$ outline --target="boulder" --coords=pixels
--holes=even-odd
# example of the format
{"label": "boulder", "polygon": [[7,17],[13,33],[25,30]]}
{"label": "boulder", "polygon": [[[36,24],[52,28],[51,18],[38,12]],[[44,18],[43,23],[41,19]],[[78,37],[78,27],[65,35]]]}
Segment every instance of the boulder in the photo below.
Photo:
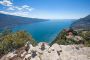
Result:
{"label": "boulder", "polygon": [[[26,46],[19,49],[14,52],[9,53],[1,58],[0,60],[90,60],[90,47],[86,47],[82,46],[82,47],[79,45],[59,45],[56,43],[55,43],[50,47],[47,43],[43,42],[40,43],[36,46],[34,47],[30,44],[26,45],[28,44],[24,45]],[[28,52],[24,49],[28,46],[29,47]]]}

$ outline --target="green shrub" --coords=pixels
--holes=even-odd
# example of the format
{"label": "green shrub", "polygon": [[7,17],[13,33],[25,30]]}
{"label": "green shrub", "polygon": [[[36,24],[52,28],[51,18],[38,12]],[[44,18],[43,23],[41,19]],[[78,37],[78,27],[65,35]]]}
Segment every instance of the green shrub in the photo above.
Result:
{"label": "green shrub", "polygon": [[73,34],[73,38],[69,39],[66,38],[67,34],[63,29],[57,36],[55,40],[51,42],[50,46],[51,45],[55,43],[57,43],[63,45],[76,44],[80,44],[80,43],[80,41],[75,40],[74,38],[75,36],[79,36],[83,38],[83,40],[81,42],[81,44],[82,42],[85,46],[89,46],[90,48],[90,31],[77,31],[79,30],[76,31],[72,30]]}
{"label": "green shrub", "polygon": [[27,41],[28,43],[28,40],[31,44],[35,46],[37,43],[32,37],[32,36],[27,33],[28,32],[23,31],[20,31],[16,32],[14,34],[14,32],[4,35],[3,34],[1,38],[0,36],[0,54],[5,54],[16,49],[21,47],[25,45]]}
{"label": "green shrub", "polygon": [[90,48],[90,31],[86,31],[85,34],[82,30],[81,36],[83,36],[85,42],[85,46],[89,46]]}

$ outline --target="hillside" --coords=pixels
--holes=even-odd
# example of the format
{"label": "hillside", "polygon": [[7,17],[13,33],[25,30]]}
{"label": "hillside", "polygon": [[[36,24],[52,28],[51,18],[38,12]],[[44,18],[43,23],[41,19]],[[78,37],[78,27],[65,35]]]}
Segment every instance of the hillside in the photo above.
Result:
{"label": "hillside", "polygon": [[83,18],[79,19],[72,23],[71,27],[74,29],[79,29],[90,30],[90,15],[87,16]]}
{"label": "hillside", "polygon": [[44,19],[31,18],[22,17],[18,16],[9,15],[0,13],[0,28],[7,27],[11,27],[19,25],[28,24],[39,22],[48,21]]}

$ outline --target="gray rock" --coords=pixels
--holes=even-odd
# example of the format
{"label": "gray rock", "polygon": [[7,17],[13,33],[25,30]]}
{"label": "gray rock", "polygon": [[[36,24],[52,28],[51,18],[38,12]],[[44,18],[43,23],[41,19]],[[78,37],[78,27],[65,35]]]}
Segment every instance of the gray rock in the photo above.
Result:
{"label": "gray rock", "polygon": [[[51,47],[46,43],[44,42],[39,43],[38,45],[34,47],[30,44],[29,43],[29,48],[28,52],[26,51],[23,52],[23,54],[22,52],[20,56],[18,56],[19,52],[16,54],[14,54],[14,52],[9,53],[1,58],[0,60],[11,60],[8,58],[12,58],[14,60],[21,60],[19,59],[24,60],[90,60],[90,47],[83,47],[85,46],[81,47],[80,45],[59,45],[56,43],[54,43]],[[44,43],[45,47],[44,45],[44,50],[41,49],[41,47],[43,43]]]}

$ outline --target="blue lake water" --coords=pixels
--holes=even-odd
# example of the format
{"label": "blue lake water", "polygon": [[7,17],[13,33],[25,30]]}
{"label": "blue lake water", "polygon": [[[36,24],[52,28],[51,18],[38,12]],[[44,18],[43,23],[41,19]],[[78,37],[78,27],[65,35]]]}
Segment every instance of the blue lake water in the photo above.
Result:
{"label": "blue lake water", "polygon": [[67,20],[69,21],[65,20],[64,21],[62,20],[51,20],[49,21],[40,22],[36,23],[28,24],[17,26],[13,28],[13,31],[23,30],[28,31],[37,42],[44,42],[42,41],[47,42],[49,43],[54,40],[57,35],[62,29],[67,28],[69,27],[72,22],[73,21]]}

